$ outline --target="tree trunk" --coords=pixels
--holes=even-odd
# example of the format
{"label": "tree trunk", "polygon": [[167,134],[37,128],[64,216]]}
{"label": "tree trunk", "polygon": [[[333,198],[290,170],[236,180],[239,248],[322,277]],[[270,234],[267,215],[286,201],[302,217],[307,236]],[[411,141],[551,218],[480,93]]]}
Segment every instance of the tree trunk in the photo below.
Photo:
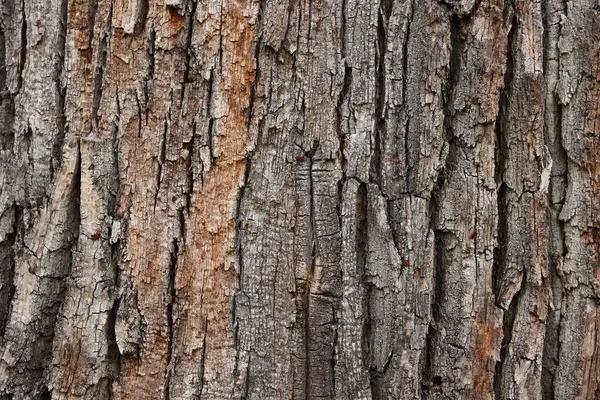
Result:
{"label": "tree trunk", "polygon": [[0,30],[0,399],[375,399],[597,399],[600,393],[600,10],[593,0],[204,0],[1,0]]}

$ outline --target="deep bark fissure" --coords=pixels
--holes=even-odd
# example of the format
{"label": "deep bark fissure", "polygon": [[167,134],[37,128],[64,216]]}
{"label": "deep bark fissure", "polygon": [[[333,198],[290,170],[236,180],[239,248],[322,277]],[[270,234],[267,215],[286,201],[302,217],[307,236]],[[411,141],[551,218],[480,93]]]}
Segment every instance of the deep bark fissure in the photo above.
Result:
{"label": "deep bark fissure", "polygon": [[135,17],[135,21],[133,29],[133,34],[138,35],[143,32],[147,18],[148,13],[149,9],[149,0],[136,0],[139,7],[136,11],[138,12]]}
{"label": "deep bark fissure", "polygon": [[264,12],[265,2],[267,0],[262,0],[258,11],[257,20],[257,33],[256,44],[254,50],[255,69],[254,78],[250,86],[250,91],[247,122],[246,129],[250,132],[252,122],[254,114],[256,91],[256,84],[261,80],[260,57],[260,52],[263,48],[262,41],[262,16]]}
{"label": "deep bark fissure", "polygon": [[520,301],[521,296],[524,291],[524,287],[526,284],[526,270],[523,270],[523,287],[514,294],[508,307],[505,311],[503,317],[502,328],[503,336],[500,351],[500,357],[496,364],[494,374],[494,398],[498,400],[502,398],[502,375],[505,364],[507,360],[507,355],[512,336],[513,327]]}
{"label": "deep bark fissure", "polygon": [[304,385],[304,395],[306,399],[310,399],[311,387],[311,373],[310,375],[311,359],[310,347],[311,341],[310,310],[311,298],[311,288],[315,266],[317,250],[317,238],[315,216],[314,193],[313,161],[314,152],[318,149],[318,141],[313,149],[306,154],[308,161],[308,175],[307,173],[308,182],[310,231],[312,235],[311,254],[311,263],[305,280],[304,295],[302,301],[302,308],[304,315],[303,327],[304,333]]}
{"label": "deep bark fissure", "polygon": [[505,4],[504,14],[505,20],[510,17],[508,36],[506,55],[506,69],[504,75],[504,83],[499,95],[495,125],[495,179],[497,186],[497,205],[498,211],[497,240],[499,244],[494,250],[493,275],[493,285],[496,302],[496,306],[501,307],[500,302],[500,287],[502,274],[506,258],[506,247],[500,243],[506,243],[508,230],[508,214],[507,195],[508,187],[504,181],[503,175],[506,167],[508,148],[505,136],[506,115],[507,111],[509,92],[512,85],[513,77],[513,43],[516,38],[516,14],[514,11],[514,5],[511,0]]}
{"label": "deep bark fissure", "polygon": [[[543,398],[555,398],[554,381],[561,346],[560,335],[562,299],[562,280],[559,274],[559,266],[564,258],[566,249],[564,223],[559,217],[565,198],[564,190],[568,169],[567,155],[562,143],[562,108],[556,90],[556,86],[560,76],[560,55],[559,43],[562,33],[561,17],[555,17],[566,11],[566,5],[559,1],[553,2],[542,1],[541,5],[542,9],[543,39],[543,64],[544,76],[547,83],[547,89],[544,130],[545,134],[545,141],[550,151],[553,163],[547,199],[549,204],[548,217],[551,227],[551,245],[548,250],[549,260],[549,270],[552,294],[551,302],[555,305],[549,309],[548,313],[542,359],[541,388]],[[556,248],[556,236],[558,236],[559,248]],[[560,195],[556,196],[556,191],[561,191]],[[560,169],[560,165],[564,165],[564,170]]]}
{"label": "deep bark fissure", "polygon": [[[495,306],[504,310],[502,325],[503,336],[500,351],[500,357],[495,366],[494,375],[494,398],[500,400],[502,393],[502,376],[509,346],[511,342],[513,325],[519,305],[520,298],[524,288],[522,287],[515,293],[507,307],[502,305],[501,293],[502,275],[506,268],[507,252],[506,244],[508,239],[509,198],[508,193],[510,189],[504,181],[504,176],[508,154],[508,144],[506,140],[506,121],[510,94],[513,81],[513,49],[517,33],[517,17],[512,0],[505,5],[504,14],[505,21],[510,20],[509,24],[507,48],[506,53],[506,69],[504,75],[504,84],[499,96],[495,126],[496,136],[495,147],[495,179],[498,185],[497,192],[498,221],[497,228],[497,240],[499,244],[494,250],[494,254],[492,276],[495,301]],[[527,271],[523,270],[522,282],[525,283]]]}
{"label": "deep bark fissure", "polygon": [[107,357],[107,363],[111,371],[109,371],[109,383],[107,387],[110,396],[112,399],[112,384],[115,378],[116,380],[120,374],[121,362],[121,354],[117,345],[116,332],[116,323],[118,312],[121,302],[118,297],[114,302],[112,307],[108,314],[106,322],[107,327],[106,330],[106,342],[108,346]]}
{"label": "deep bark fissure", "polygon": [[63,81],[62,76],[65,59],[67,24],[68,0],[62,0],[60,6],[60,11],[58,24],[59,26],[57,48],[55,58],[54,72],[56,111],[56,119],[57,131],[53,141],[52,158],[50,165],[50,181],[54,181],[54,172],[59,169],[62,162],[62,149],[66,132],[65,98],[66,96],[66,85]]}
{"label": "deep bark fissure", "polygon": [[208,90],[206,112],[206,118],[208,119],[207,136],[207,144],[209,151],[211,166],[214,167],[216,160],[214,149],[214,139],[213,135],[214,125],[214,118],[212,114],[213,112],[212,108],[213,108],[214,95],[213,91],[216,84],[214,77],[214,68],[210,72],[208,83]]}
{"label": "deep bark fissure", "polygon": [[377,49],[374,64],[376,69],[375,86],[375,116],[374,114],[375,128],[373,134],[373,144],[369,179],[371,183],[375,183],[381,189],[381,176],[382,172],[381,168],[381,137],[386,128],[386,122],[384,113],[385,107],[385,91],[386,85],[385,56],[387,49],[387,26],[392,10],[393,0],[380,0],[377,25]]}
{"label": "deep bark fissure", "polygon": [[[405,166],[404,173],[405,189],[407,193],[411,193],[410,186],[410,178],[411,172],[409,139],[410,119],[409,110],[407,104],[407,97],[408,83],[407,85],[409,67],[408,63],[409,55],[409,41],[411,38],[411,26],[413,22],[415,13],[415,6],[412,0],[411,0],[409,4],[410,9],[406,27],[406,32],[404,40],[402,44],[402,108],[405,120],[404,125],[404,160]],[[399,240],[395,237],[396,246]]]}
{"label": "deep bark fissure", "polygon": [[336,107],[336,129],[339,145],[339,157],[341,161],[342,177],[338,184],[340,199],[340,205],[341,203],[342,188],[344,187],[347,177],[347,156],[346,158],[347,146],[346,135],[342,126],[344,119],[343,112],[344,102],[348,102],[348,95],[352,82],[352,68],[345,64],[344,73],[344,79],[342,88],[338,98],[338,101]]}
{"label": "deep bark fissure", "polygon": [[165,157],[167,145],[168,135],[170,120],[170,116],[166,116],[163,125],[162,135],[160,144],[159,153],[157,160],[157,166],[155,176],[155,188],[153,204],[153,209],[155,213],[158,200],[160,193],[162,179],[163,169],[163,165],[165,162]]}
{"label": "deep bark fissure", "polygon": [[[234,216],[235,222],[234,243],[236,266],[235,289],[231,304],[231,321],[235,353],[233,375],[236,381],[241,373],[239,369],[240,355],[240,346],[239,327],[237,310],[238,304],[238,297],[244,293],[243,280],[244,276],[243,233],[244,227],[242,209],[252,170],[252,161],[255,153],[261,144],[262,132],[265,125],[266,114],[258,120],[257,135],[254,141],[254,145],[245,155],[244,162],[245,166],[243,179],[236,196]],[[264,47],[262,41],[262,16],[264,12],[265,2],[261,1],[258,11],[257,20],[257,36],[254,51],[254,59],[255,65],[254,78],[251,82],[246,128],[250,134],[254,116],[256,97],[256,86],[262,77],[262,71],[260,65],[261,51]],[[249,378],[251,358],[251,354],[248,354],[248,360],[243,387],[242,399],[247,398],[249,389]],[[213,70],[211,70],[210,76],[208,97],[209,101],[207,114],[210,110],[210,102],[212,98]],[[270,111],[271,98],[269,93],[265,114]],[[201,374],[204,375],[204,360]],[[208,149],[212,159],[212,149]],[[223,46],[221,41],[218,46]],[[209,130],[212,128],[209,123]]]}
{"label": "deep bark fissure", "polygon": [[89,30],[88,39],[88,50],[90,55],[93,54],[93,46],[95,27],[96,17],[98,10],[98,0],[90,0],[88,4],[87,15],[87,26]]}
{"label": "deep bark fissure", "polygon": [[207,340],[208,320],[206,317],[204,321],[204,326],[202,343],[202,347],[200,363],[200,380],[198,392],[198,397],[201,398],[204,387],[205,377],[205,369],[207,350]]}
{"label": "deep bark fissure", "polygon": [[184,70],[182,86],[181,97],[182,103],[185,97],[186,83],[196,79],[190,79],[190,75],[192,56],[192,41],[195,23],[196,21],[196,15],[197,1],[192,0],[188,0],[188,19],[186,22],[185,52]]}
{"label": "deep bark fissure", "polygon": [[[15,264],[16,246],[23,247],[23,230],[24,226],[23,215],[23,208],[15,202],[12,207],[13,209],[13,219],[12,232],[7,237],[5,241],[4,247],[8,248],[8,260],[5,259],[0,261],[5,262],[8,266],[2,268],[3,272],[1,289],[0,296],[0,344],[4,337],[6,326],[11,309],[12,300],[14,296],[16,288],[14,283],[15,269]],[[8,289],[3,285],[10,282]]]}
{"label": "deep bark fissure", "polygon": [[135,96],[138,122],[137,120],[137,137],[141,139],[142,133],[142,110],[139,97],[136,89]]}
{"label": "deep bark fissure", "polygon": [[139,119],[138,124],[138,137],[141,137],[142,129],[142,117],[141,119],[142,111],[141,106],[143,106],[143,111],[145,118],[145,124],[148,125],[150,112],[149,101],[150,101],[149,94],[149,83],[154,80],[156,63],[156,31],[153,22],[148,30],[148,41],[146,54],[147,56],[147,63],[146,72],[141,85],[142,97],[141,102],[136,92],[136,99],[138,103],[138,115]]}
{"label": "deep bark fissure", "polygon": [[171,245],[169,262],[167,266],[166,311],[167,347],[165,369],[164,375],[165,379],[164,386],[164,400],[170,400],[170,382],[174,366],[172,364],[173,352],[175,344],[174,339],[175,332],[174,309],[174,305],[177,299],[176,286],[176,282],[177,266],[179,262],[179,255],[180,251],[178,238],[174,238]]}
{"label": "deep bark fissure", "polygon": [[223,8],[223,4],[224,0],[220,1],[219,25],[219,29],[218,33],[219,37],[218,51],[219,69],[219,76],[223,76],[223,12],[224,14]]}
{"label": "deep bark fissure", "polygon": [[[0,91],[7,91],[6,82],[7,73],[6,62],[6,42],[5,31],[0,24]],[[2,146],[2,149],[7,149],[7,146]],[[5,138],[0,139],[1,140]]]}
{"label": "deep bark fissure", "polygon": [[20,48],[18,68],[17,87],[17,92],[19,92],[22,86],[23,78],[23,73],[25,68],[25,64],[27,59],[27,48],[28,44],[27,37],[27,20],[25,8],[25,0],[22,0],[21,5],[21,15],[22,19],[21,23],[20,40]]}
{"label": "deep bark fissure", "polygon": [[94,74],[93,94],[91,116],[91,121],[92,125],[89,130],[94,133],[97,133],[98,127],[100,120],[98,113],[100,108],[101,101],[103,93],[104,79],[107,64],[108,46],[108,41],[111,34],[112,22],[112,16],[113,10],[111,6],[105,27],[99,45],[96,58],[96,62]]}

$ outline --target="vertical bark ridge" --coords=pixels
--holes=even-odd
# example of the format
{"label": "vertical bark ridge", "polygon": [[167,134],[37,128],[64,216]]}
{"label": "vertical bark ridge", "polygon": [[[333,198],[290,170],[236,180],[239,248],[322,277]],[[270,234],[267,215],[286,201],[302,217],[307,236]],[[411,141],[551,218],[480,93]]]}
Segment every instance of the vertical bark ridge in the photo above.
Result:
{"label": "vertical bark ridge", "polygon": [[53,158],[58,153],[55,144],[62,140],[60,122],[61,98],[60,87],[56,84],[57,64],[61,64],[63,22],[65,2],[52,1],[40,5],[18,2],[3,2],[2,25],[4,34],[5,93],[3,118],[13,126],[3,129],[16,134],[12,138],[12,156],[3,160],[2,178],[3,184],[2,193],[3,203],[16,204],[22,212],[19,243],[13,244],[13,278],[10,285],[11,305],[5,320],[0,361],[0,391],[7,396],[23,397],[39,395],[46,383],[45,370],[51,359],[52,340],[58,313],[64,298],[66,282],[72,259],[71,251],[77,236],[79,213],[79,177],[78,173],[79,157],[77,147],[71,142],[73,151],[63,150],[63,166],[56,172]]}
{"label": "vertical bark ridge", "polygon": [[550,230],[549,245],[549,269],[552,293],[546,328],[542,369],[542,397],[547,398],[554,397],[554,384],[560,349],[559,337],[562,303],[562,267],[566,253],[563,222],[559,217],[564,202],[565,196],[567,169],[567,157],[561,142],[561,129],[562,107],[559,103],[557,93],[557,85],[559,78],[560,56],[558,45],[561,33],[561,15],[565,14],[564,4],[560,1],[546,1],[542,3],[543,9],[544,37],[544,72],[546,80],[545,129],[545,141],[552,158],[552,166],[548,199],[548,217]]}
{"label": "vertical bark ridge", "polygon": [[[541,374],[543,346],[550,291],[548,275],[547,197],[552,163],[544,143],[543,122],[545,95],[544,90],[542,52],[542,11],[540,2],[533,2],[526,5],[514,4],[514,24],[511,39],[512,78],[508,87],[503,136],[506,154],[502,175],[505,185],[506,229],[505,252],[499,279],[498,305],[509,313],[512,323],[505,327],[505,331],[511,330],[504,341],[505,351],[500,380],[500,399],[528,397],[541,398]],[[518,236],[524,234],[532,239],[526,246]],[[526,97],[529,105],[525,110],[520,101]],[[518,293],[518,300],[512,300]]]}
{"label": "vertical bark ridge", "polygon": [[[564,222],[564,237],[566,249],[562,271],[563,292],[560,323],[558,364],[554,381],[554,394],[558,397],[591,397],[595,395],[598,387],[597,362],[598,344],[596,340],[597,322],[598,273],[597,232],[599,210],[597,196],[598,181],[597,164],[598,157],[596,139],[598,132],[598,83],[598,50],[589,46],[589,42],[597,39],[599,30],[598,15],[594,4],[584,2],[580,4],[565,4],[565,15],[561,17],[559,72],[557,87],[558,100],[562,107],[561,120],[561,142],[567,157],[567,183],[564,204],[558,217]],[[575,375],[575,380],[566,378]],[[582,134],[581,140],[574,138]]]}
{"label": "vertical bark ridge", "polygon": [[[495,307],[493,296],[493,250],[496,246],[498,217],[494,162],[495,144],[494,128],[502,80],[506,67],[504,56],[506,52],[506,27],[502,12],[502,3],[484,0],[469,14],[461,15],[457,9],[450,19],[451,52],[449,58],[447,105],[445,116],[449,145],[444,184],[440,189],[435,226],[441,241],[436,247],[443,274],[439,316],[434,333],[429,375],[432,381],[426,398],[438,398],[459,396],[491,398],[495,363],[499,356],[502,323],[500,310]],[[453,211],[458,203],[463,211],[459,216]],[[478,104],[477,108],[467,107],[471,104]]]}

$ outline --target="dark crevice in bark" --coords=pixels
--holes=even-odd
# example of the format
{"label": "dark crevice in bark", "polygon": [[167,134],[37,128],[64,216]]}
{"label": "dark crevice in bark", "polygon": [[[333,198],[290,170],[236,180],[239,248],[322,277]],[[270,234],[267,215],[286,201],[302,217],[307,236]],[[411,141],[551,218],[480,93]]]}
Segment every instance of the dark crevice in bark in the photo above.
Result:
{"label": "dark crevice in bark", "polygon": [[454,135],[452,131],[452,120],[455,114],[453,105],[454,97],[454,88],[458,82],[462,64],[462,58],[465,41],[461,34],[461,31],[469,21],[461,19],[455,15],[450,16],[450,30],[451,28],[450,40],[451,46],[447,80],[445,90],[445,95],[443,99],[444,103],[444,124],[446,131],[446,137],[454,140]]}
{"label": "dark crevice in bark", "polygon": [[8,90],[6,80],[7,76],[6,59],[6,39],[4,29],[0,25],[0,150],[14,152],[14,144],[15,140],[14,127],[14,103],[13,96]]}
{"label": "dark crevice in bark", "polygon": [[[145,81],[146,86],[148,80],[152,80],[154,78],[156,61],[156,33],[154,25],[152,24],[149,30],[148,45],[148,77]],[[147,122],[147,115],[146,120]]]}
{"label": "dark crevice in bark", "polygon": [[256,45],[254,51],[254,59],[256,63],[255,70],[254,78],[251,84],[250,89],[250,96],[249,101],[247,123],[246,127],[249,134],[251,126],[254,113],[256,93],[256,86],[257,82],[261,79],[260,58],[260,50],[263,48],[262,43],[262,16],[264,12],[265,0],[262,0],[260,4],[257,17],[257,34]]}
{"label": "dark crevice in bark", "polygon": [[0,91],[3,92],[7,90],[6,81],[7,74],[6,65],[6,41],[4,29],[0,25]]}
{"label": "dark crevice in bark", "polygon": [[214,131],[214,118],[212,114],[213,103],[213,91],[216,84],[214,77],[214,69],[210,71],[210,75],[208,83],[208,89],[206,117],[208,119],[207,138],[207,144],[209,151],[210,158],[211,162],[211,166],[215,165],[216,160],[214,152]]}
{"label": "dark crevice in bark", "polygon": [[65,59],[65,51],[67,28],[67,22],[68,0],[61,0],[60,13],[58,24],[59,27],[57,48],[55,57],[54,74],[53,78],[55,83],[56,119],[57,131],[53,141],[52,158],[50,166],[50,181],[54,181],[54,171],[59,169],[62,162],[61,154],[66,132],[65,100],[66,94],[66,85],[63,81],[62,76]]}
{"label": "dark crevice in bark", "polygon": [[356,229],[354,241],[355,241],[357,270],[357,274],[362,284],[364,279],[368,252],[368,217],[367,219],[368,208],[367,186],[363,183],[360,183],[356,196],[356,209],[355,213],[356,217]]}
{"label": "dark crevice in bark", "polygon": [[28,43],[27,38],[27,23],[25,7],[25,0],[21,1],[21,12],[22,20],[21,24],[20,41],[20,50],[18,68],[17,87],[17,91],[21,90],[23,79],[23,73],[27,57],[27,47]]}
{"label": "dark crevice in bark", "polygon": [[162,178],[162,173],[163,165],[165,161],[165,157],[168,137],[169,125],[169,117],[166,117],[163,125],[163,129],[161,142],[159,156],[157,160],[157,166],[155,178],[155,182],[156,186],[154,196],[153,206],[153,210],[156,211],[156,208],[160,191]]}
{"label": "dark crevice in bark", "polygon": [[223,8],[223,4],[224,0],[221,0],[220,4],[219,19],[219,44],[218,48],[219,70],[219,76],[223,76],[223,15],[224,11]]}
{"label": "dark crevice in bark", "polygon": [[14,284],[15,266],[15,258],[18,248],[22,247],[22,242],[24,233],[23,208],[16,203],[13,206],[13,222],[12,233],[9,234],[4,242],[0,244],[3,247],[7,250],[7,257],[0,260],[2,264],[0,268],[2,272],[0,291],[0,343],[2,342],[9,316],[12,302],[16,288]]}
{"label": "dark crevice in bark", "polygon": [[496,140],[495,145],[495,179],[497,187],[498,227],[497,237],[498,245],[494,250],[493,271],[493,290],[496,301],[496,305],[500,307],[501,297],[500,289],[502,273],[505,267],[506,251],[505,243],[508,230],[508,222],[507,218],[508,214],[507,193],[508,187],[504,182],[503,177],[508,151],[508,145],[504,136],[506,128],[506,116],[508,104],[508,98],[513,79],[513,69],[512,46],[515,39],[516,33],[515,25],[516,19],[512,4],[506,4],[504,12],[505,16],[510,16],[511,24],[508,34],[508,40],[506,58],[507,62],[504,77],[504,86],[499,95],[497,113],[495,125]]}
{"label": "dark crevice in bark", "polygon": [[[340,52],[341,58],[345,61],[346,57],[346,49],[347,17],[346,19],[347,11],[347,0],[341,0],[341,11],[340,30],[339,28],[340,36]],[[347,64],[345,63],[345,67],[347,68]]]}
{"label": "dark crevice in bark", "polygon": [[[242,247],[243,237],[243,224],[241,211],[242,205],[249,180],[251,170],[252,158],[247,158],[243,183],[238,193],[238,198],[236,202],[236,209],[235,216],[236,222],[235,243],[238,266],[237,281],[237,290],[241,292],[244,290],[243,285],[244,264]],[[236,321],[234,313],[233,321]],[[235,313],[235,302],[234,304],[234,311]]]}
{"label": "dark crevice in bark", "polygon": [[138,103],[138,114],[139,118],[138,131],[138,137],[141,137],[142,126],[142,121],[141,117],[142,111],[142,105],[145,118],[145,124],[148,125],[150,111],[149,106],[149,82],[154,79],[156,63],[156,32],[153,22],[148,30],[147,61],[146,73],[142,81],[142,97],[140,100],[136,93],[136,99]]}
{"label": "dark crevice in bark", "polygon": [[108,314],[106,324],[107,325],[106,332],[106,341],[108,345],[107,358],[106,362],[109,368],[109,382],[108,389],[111,394],[112,392],[112,381],[118,377],[120,373],[121,363],[121,354],[118,347],[116,337],[116,324],[118,312],[120,305],[120,299],[116,298],[112,307]]}
{"label": "dark crevice in bark", "polygon": [[95,27],[95,21],[98,9],[98,0],[90,0],[88,4],[87,17],[87,25],[89,29],[88,42],[88,51],[90,52],[90,56],[93,52],[93,46]]}
{"label": "dark crevice in bark", "polygon": [[[434,234],[434,255],[433,259],[434,263],[434,289],[431,300],[431,318],[425,340],[425,347],[423,351],[421,370],[421,387],[422,393],[435,393],[439,391],[441,384],[441,377],[435,376],[430,372],[433,365],[434,351],[436,345],[434,341],[438,335],[438,325],[441,319],[441,304],[443,300],[445,283],[446,247],[446,241],[445,237],[448,233],[438,230],[433,230]],[[437,203],[433,209],[437,210]],[[438,184],[440,188],[442,184]]]}
{"label": "dark crevice in bark", "polygon": [[[189,217],[189,213],[195,186],[194,171],[194,153],[196,138],[196,123],[193,121],[192,127],[192,131],[189,142],[183,142],[183,148],[187,153],[186,160],[185,158],[184,166],[186,173],[186,184],[184,190],[185,202],[184,207]],[[182,243],[185,245],[187,241],[185,234],[187,227],[183,224],[185,221],[181,219],[183,217],[183,210],[179,209],[180,217],[180,228],[182,231]]]}
{"label": "dark crevice in bark", "polygon": [[[504,11],[505,21],[510,20],[510,28],[508,32],[508,40],[506,54],[506,70],[504,76],[504,86],[500,94],[495,125],[496,138],[495,149],[495,178],[497,185],[498,226],[497,237],[498,246],[494,250],[492,277],[493,289],[496,306],[502,308],[501,290],[502,276],[506,268],[507,250],[506,246],[508,231],[509,200],[508,193],[509,188],[504,181],[503,175],[505,170],[508,151],[508,145],[505,138],[506,128],[506,118],[510,93],[513,80],[513,44],[516,39],[517,32],[516,25],[517,21],[513,2],[506,2]],[[500,399],[502,394],[502,377],[504,364],[507,360],[507,353],[511,341],[513,325],[519,305],[520,298],[523,291],[523,286],[513,296],[508,307],[504,312],[502,325],[503,337],[500,352],[500,357],[495,366],[493,387],[495,399]],[[526,281],[526,271],[524,269],[522,280],[524,286]]]}
{"label": "dark crevice in bark", "polygon": [[[410,118],[407,103],[407,92],[408,86],[407,82],[409,53],[409,42],[411,35],[411,26],[414,19],[415,7],[412,0],[409,5],[410,9],[410,14],[407,23],[406,34],[402,46],[402,104],[405,121],[404,125],[404,159],[405,169],[404,173],[405,189],[410,194],[410,176],[411,172],[410,153],[409,141],[410,123]],[[399,240],[394,230],[394,236],[397,246]]]}
{"label": "dark crevice in bark", "polygon": [[163,167],[165,163],[169,137],[170,137],[170,129],[172,120],[173,104],[173,92],[171,89],[170,94],[170,101],[167,113],[165,117],[164,122],[162,136],[160,145],[159,156],[157,160],[157,167],[155,179],[156,183],[156,187],[154,197],[154,203],[153,208],[155,212],[158,199],[160,193],[161,185],[163,178]]}
{"label": "dark crevice in bark", "polygon": [[344,72],[344,81],[342,89],[339,95],[336,110],[336,129],[339,145],[339,159],[341,160],[342,176],[340,184],[340,188],[343,187],[347,177],[346,174],[347,167],[346,148],[346,136],[342,127],[343,119],[344,121],[343,112],[344,102],[347,102],[348,93],[352,80],[352,68],[346,65]]}
{"label": "dark crevice in bark", "polygon": [[[243,295],[244,289],[243,285],[244,269],[243,246],[243,233],[244,225],[242,215],[242,208],[250,178],[252,170],[252,160],[257,148],[261,145],[262,130],[264,130],[265,118],[261,118],[258,124],[258,129],[257,136],[251,150],[245,155],[245,165],[243,181],[237,195],[235,209],[235,226],[234,241],[236,260],[236,282],[235,293],[232,300],[231,313],[231,317],[234,340],[235,355],[233,373],[234,378],[237,380],[242,373],[239,369],[240,355],[240,347],[239,328],[237,316],[238,297]],[[254,77],[250,90],[250,95],[246,128],[249,134],[251,133],[252,122],[255,111],[256,95],[256,86],[260,79],[262,72],[260,66],[260,53],[263,48],[262,41],[262,21],[265,4],[262,0],[258,10],[257,21],[257,37],[254,55],[256,65]],[[246,399],[249,389],[250,353],[245,373],[244,386],[242,398]],[[209,102],[207,113],[210,119],[210,103],[212,98],[213,82],[213,74],[214,70],[212,70],[210,75],[208,93]],[[270,108],[270,96],[265,112],[267,113]],[[210,154],[212,160],[212,149],[208,149]],[[212,128],[209,123],[209,130]]]}
{"label": "dark crevice in bark", "polygon": [[202,345],[202,350],[200,364],[199,369],[200,367],[200,381],[199,386],[198,397],[201,398],[204,386],[205,380],[205,368],[207,348],[207,342],[206,342],[208,326],[208,320],[209,319],[205,318],[204,323],[204,331]]}
{"label": "dark crevice in bark", "polygon": [[[360,183],[356,193],[355,224],[356,228],[354,240],[356,252],[356,271],[359,282],[359,287],[365,288],[365,294],[368,294],[368,285],[365,281],[367,258],[369,249],[368,244],[369,231],[368,230],[368,196],[366,184]],[[361,342],[363,365],[369,365],[370,362],[369,357],[370,317],[368,312],[369,306],[368,302],[369,298],[365,295],[362,300],[362,309],[367,311],[363,318]]]}
{"label": "dark crevice in bark", "polygon": [[43,385],[38,392],[37,397],[38,400],[50,400],[52,399],[51,392],[47,386],[45,385]]}
{"label": "dark crevice in bark", "polygon": [[133,31],[133,33],[137,35],[141,33],[144,29],[147,18],[149,7],[149,0],[136,0],[140,6],[135,17],[135,21]]}
{"label": "dark crevice in bark", "polygon": [[[119,218],[118,213],[119,201],[122,190],[121,174],[120,176],[121,167],[119,129],[119,125],[114,120],[111,127],[111,136],[112,140],[111,145],[112,157],[111,164],[112,168],[111,175],[113,178],[112,182],[113,188],[109,192],[107,208],[114,221],[115,219]],[[129,219],[123,217],[120,221],[122,225],[121,232],[117,232],[114,242],[113,237],[112,226],[109,226],[109,235],[111,247],[111,263],[113,268],[114,288],[120,288],[120,270],[119,266],[121,254],[125,251],[124,245],[120,239]]]}
{"label": "dark crevice in bark", "polygon": [[171,245],[169,262],[167,268],[166,306],[167,338],[167,351],[164,376],[164,389],[163,398],[166,400],[170,400],[170,381],[172,374],[173,367],[172,362],[174,346],[175,346],[174,337],[174,305],[177,299],[176,280],[177,267],[179,260],[180,247],[178,239],[174,238]]}
{"label": "dark crevice in bark", "polygon": [[[498,216],[497,237],[497,241],[498,245],[494,248],[493,255],[492,277],[493,291],[494,297],[496,302],[496,306],[500,307],[500,290],[502,271],[505,264],[506,256],[506,249],[504,244],[507,243],[507,237],[508,227],[507,216],[508,212],[507,205],[507,186],[505,183],[501,182],[497,191]],[[496,158],[502,162],[503,158]]]}
{"label": "dark crevice in bark", "polygon": [[376,366],[372,366],[373,356],[373,350],[374,344],[372,338],[372,332],[373,330],[372,325],[377,322],[373,321],[374,316],[371,309],[371,303],[373,299],[373,291],[377,289],[372,282],[364,282],[365,294],[365,322],[363,328],[363,348],[366,349],[365,361],[364,365],[368,366],[369,378],[369,382],[372,400],[377,400],[381,398],[379,390],[381,389],[381,384],[376,370]]}
{"label": "dark crevice in bark", "polygon": [[[387,26],[392,10],[393,0],[381,0],[379,7],[377,30],[377,45],[376,58],[374,64],[376,69],[375,86],[375,128],[373,134],[373,145],[369,177],[370,181],[381,188],[381,137],[386,128],[385,110],[386,84],[385,57],[387,49]],[[385,193],[380,190],[383,195]]]}
{"label": "dark crevice in bark", "polygon": [[315,141],[316,145],[314,145],[312,150],[305,154],[308,159],[308,182],[310,222],[312,237],[311,263],[306,277],[302,303],[302,308],[304,315],[303,325],[304,333],[304,378],[304,394],[307,399],[310,398],[311,390],[311,376],[310,372],[311,362],[311,355],[310,351],[311,337],[310,314],[311,306],[311,289],[317,253],[317,244],[314,196],[313,157],[318,147],[319,142]]}
{"label": "dark crevice in bark", "polygon": [[331,368],[331,398],[336,400],[336,389],[335,370],[337,354],[338,340],[338,329],[336,328],[338,325],[338,321],[336,313],[336,305],[332,303],[332,319],[331,324],[334,328],[333,327],[333,337],[331,345],[330,370]]}
{"label": "dark crevice in bark", "polygon": [[112,25],[112,4],[111,6],[107,23],[102,34],[97,54],[94,76],[94,87],[92,103],[91,121],[92,123],[91,131],[95,133],[98,130],[99,120],[98,112],[99,110],[103,92],[104,79],[104,75],[106,71],[107,56],[108,50],[108,38],[110,34],[110,30]]}
{"label": "dark crevice in bark", "polygon": [[311,54],[312,52],[311,45],[312,21],[313,1],[309,0],[308,1],[308,14],[307,35],[307,54]]}
{"label": "dark crevice in bark", "polygon": [[137,137],[141,139],[142,129],[142,111],[140,102],[139,97],[137,92],[136,90],[135,94],[137,113],[138,120],[137,123]]}
{"label": "dark crevice in bark", "polygon": [[189,10],[188,14],[188,18],[186,22],[185,54],[184,68],[182,88],[181,93],[181,101],[183,101],[185,97],[186,84],[190,82],[195,80],[196,77],[190,78],[190,71],[192,67],[192,59],[193,55],[192,46],[192,41],[196,17],[197,1],[189,0],[188,5]]}
{"label": "dark crevice in bark", "polygon": [[549,270],[551,285],[553,306],[548,311],[542,361],[541,386],[543,398],[555,398],[554,381],[560,353],[560,335],[562,300],[562,280],[559,274],[560,265],[564,259],[566,246],[565,241],[564,221],[559,218],[565,198],[566,179],[568,171],[567,155],[561,141],[562,115],[562,109],[556,91],[556,85],[559,79],[560,53],[558,46],[561,34],[561,15],[566,12],[564,3],[559,1],[553,2],[544,1],[540,4],[542,8],[543,38],[543,62],[544,76],[547,83],[547,89],[544,130],[545,134],[545,141],[552,157],[553,165],[549,186],[548,197],[549,208],[548,213],[551,229],[550,233],[549,262]]}
{"label": "dark crevice in bark", "polygon": [[526,270],[523,270],[523,287],[514,295],[508,308],[505,310],[502,323],[503,336],[499,359],[496,363],[494,374],[494,398],[497,400],[501,399],[502,391],[502,372],[504,365],[507,360],[509,346],[511,342],[513,327],[520,301],[521,296],[524,291],[524,287],[526,284]]}

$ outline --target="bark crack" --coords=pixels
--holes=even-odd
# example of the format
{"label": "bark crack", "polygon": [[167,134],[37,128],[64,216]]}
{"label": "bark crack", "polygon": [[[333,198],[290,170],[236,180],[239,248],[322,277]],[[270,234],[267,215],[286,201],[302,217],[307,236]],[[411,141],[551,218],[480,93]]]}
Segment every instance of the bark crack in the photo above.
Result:
{"label": "bark crack", "polygon": [[92,125],[90,128],[92,133],[96,133],[98,130],[99,120],[99,116],[98,114],[103,93],[104,77],[106,70],[108,44],[108,40],[112,24],[112,16],[113,10],[112,3],[109,12],[109,13],[99,45],[96,62],[94,77],[94,86],[92,104],[91,121]]}
{"label": "bark crack", "polygon": [[60,11],[58,23],[58,40],[56,53],[55,57],[54,74],[56,110],[56,118],[57,132],[54,138],[52,153],[52,161],[50,164],[50,181],[54,181],[54,171],[59,169],[62,162],[62,151],[65,135],[65,126],[66,122],[65,111],[65,107],[66,85],[63,81],[62,76],[65,59],[65,52],[67,28],[67,14],[68,0],[62,0],[60,6]]}
{"label": "bark crack", "polygon": [[20,48],[18,68],[17,87],[17,92],[21,90],[23,79],[23,73],[25,65],[27,58],[27,47],[28,43],[27,38],[27,20],[25,8],[25,0],[22,0],[21,5],[21,15],[22,19],[21,23],[20,42]]}

